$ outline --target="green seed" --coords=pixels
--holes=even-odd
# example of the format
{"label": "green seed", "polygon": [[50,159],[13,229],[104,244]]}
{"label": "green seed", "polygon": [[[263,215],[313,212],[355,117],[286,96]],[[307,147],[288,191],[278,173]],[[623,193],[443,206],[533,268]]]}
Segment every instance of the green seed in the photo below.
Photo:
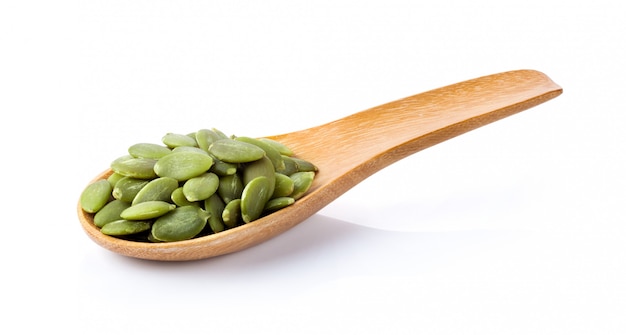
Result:
{"label": "green seed", "polygon": [[317,172],[318,168],[312,163],[308,161],[295,157],[291,157],[291,158],[294,162],[296,165],[298,171],[301,172]]}
{"label": "green seed", "polygon": [[232,228],[238,225],[241,219],[241,199],[234,199],[226,204],[224,209],[222,213],[222,219],[224,223],[228,228]]}
{"label": "green seed", "polygon": [[248,223],[259,218],[260,217],[267,202],[272,194],[273,184],[271,184],[268,178],[264,176],[259,176],[248,183],[243,189],[241,201],[241,208],[242,218],[245,223]]}
{"label": "green seed", "polygon": [[275,198],[268,201],[265,206],[264,211],[270,213],[286,207],[289,206],[295,202],[295,199],[291,197],[277,197],[279,198]]}
{"label": "green seed", "polygon": [[133,145],[128,148],[128,153],[132,156],[136,158],[140,158],[159,159],[168,154],[171,153],[171,149],[167,147],[161,145],[150,143],[138,143]]}
{"label": "green seed", "polygon": [[205,151],[197,147],[185,146],[178,146],[180,147],[176,147],[171,150],[173,154],[174,153],[184,151],[190,151],[200,153],[206,155],[208,155],[209,154]]}
{"label": "green seed", "polygon": [[297,200],[300,198],[308,191],[312,184],[315,176],[315,172],[297,172],[289,176],[294,182],[294,190],[291,196],[292,197]]}
{"label": "green seed", "polygon": [[230,137],[226,135],[226,134],[219,130],[215,128],[211,128],[211,129],[219,138],[220,139],[225,139]]}
{"label": "green seed", "polygon": [[135,158],[129,155],[123,156],[115,160],[111,164],[111,169],[115,172],[122,175],[135,178],[142,179],[151,179],[156,177],[154,169],[157,160],[146,158]]}
{"label": "green seed", "polygon": [[174,190],[178,188],[178,180],[168,177],[160,177],[150,181],[142,188],[141,188],[132,201],[132,204],[135,205],[142,202],[158,200],[167,202],[171,201],[171,195]]}
{"label": "green seed", "polygon": [[171,197],[172,202],[178,206],[183,207],[181,206],[198,205],[198,203],[195,203],[188,200],[185,196],[183,192],[183,188],[179,187],[172,192]]}
{"label": "green seed", "polygon": [[273,198],[285,197],[291,195],[294,189],[294,184],[293,180],[288,176],[281,173],[275,173],[275,187],[273,192],[272,197]]}
{"label": "green seed", "polygon": [[142,188],[149,183],[149,180],[139,179],[131,177],[124,177],[117,182],[112,192],[112,196],[116,199],[131,203]]}
{"label": "green seed", "polygon": [[172,133],[168,133],[162,137],[162,141],[167,147],[173,148],[183,146],[187,146],[194,147],[198,145],[194,137],[187,135]]}
{"label": "green seed", "polygon": [[292,150],[282,143],[272,139],[264,138],[259,138],[259,140],[271,145],[277,149],[281,154],[282,155],[288,156],[292,156],[293,154]]}
{"label": "green seed", "polygon": [[175,209],[163,216],[157,219],[152,226],[152,233],[157,240],[168,242],[179,241],[193,238],[203,230],[210,215],[209,213],[196,206],[183,206]]}
{"label": "green seed", "polygon": [[215,173],[208,172],[196,177],[194,177],[186,181],[183,186],[183,193],[188,200],[192,202],[199,201],[207,199],[217,191],[219,184],[219,178]]}
{"label": "green seed", "polygon": [[197,143],[199,148],[203,150],[208,152],[208,149],[212,143],[222,138],[222,137],[213,130],[207,129],[201,129],[196,132],[195,137]]}
{"label": "green seed", "polygon": [[243,171],[243,182],[245,186],[251,181],[259,176],[263,176],[267,178],[270,183],[269,191],[271,196],[274,191],[276,174],[275,173],[274,165],[267,156],[263,156],[262,158],[256,161],[246,164]]}
{"label": "green seed", "polygon": [[123,210],[130,207],[130,203],[116,199],[109,202],[101,209],[95,214],[93,220],[94,224],[98,227],[102,227],[106,224],[110,222],[122,219],[120,215]]}
{"label": "green seed", "polygon": [[283,161],[285,165],[284,169],[277,170],[277,172],[284,174],[289,176],[290,175],[296,172],[298,172],[298,168],[296,162],[291,158],[293,157],[285,156],[283,154]]}
{"label": "green seed", "polygon": [[236,173],[238,168],[238,164],[234,163],[230,163],[224,162],[218,159],[215,156],[211,155],[213,159],[214,163],[210,170],[212,172],[218,175],[219,176],[225,176],[232,175]]}
{"label": "green seed", "polygon": [[111,174],[107,179],[112,186],[113,187],[115,187],[116,183],[121,179],[125,177],[124,176],[115,172]]}
{"label": "green seed", "polygon": [[255,145],[231,139],[222,139],[212,143],[209,148],[209,152],[222,161],[232,163],[245,163],[255,161],[259,159],[265,155],[265,152],[260,148]]}
{"label": "green seed", "polygon": [[270,160],[273,163],[275,170],[281,170],[285,168],[285,165],[281,154],[276,147],[266,142],[264,142],[258,139],[247,137],[238,137],[234,140],[241,141],[247,143],[252,144],[262,149],[265,153],[265,154]]}
{"label": "green seed", "polygon": [[92,183],[85,188],[81,194],[80,200],[81,208],[86,212],[91,213],[95,213],[105,206],[108,201],[111,197],[112,187],[108,180],[104,179],[101,179]]}
{"label": "green seed", "polygon": [[232,174],[234,175],[225,176],[220,179],[218,188],[217,192],[226,204],[233,200],[240,198],[243,191],[244,186],[239,174]]}
{"label": "green seed", "polygon": [[206,210],[210,215],[208,222],[211,229],[215,234],[222,231],[225,229],[223,220],[222,215],[225,207],[224,203],[218,194],[214,194],[204,201]]}
{"label": "green seed", "polygon": [[151,226],[150,222],[144,221],[131,221],[122,219],[110,222],[104,225],[100,230],[103,234],[115,236],[122,236],[136,234],[145,231],[149,230]]}
{"label": "green seed", "polygon": [[146,220],[156,218],[164,215],[177,207],[177,205],[162,201],[146,201],[133,205],[121,212],[120,216],[124,219],[129,220]]}
{"label": "green seed", "polygon": [[209,170],[213,163],[212,159],[209,155],[193,152],[188,152],[185,151],[172,153],[162,158],[156,162],[154,169],[157,175],[161,177],[170,177],[180,181],[184,181],[200,175]]}

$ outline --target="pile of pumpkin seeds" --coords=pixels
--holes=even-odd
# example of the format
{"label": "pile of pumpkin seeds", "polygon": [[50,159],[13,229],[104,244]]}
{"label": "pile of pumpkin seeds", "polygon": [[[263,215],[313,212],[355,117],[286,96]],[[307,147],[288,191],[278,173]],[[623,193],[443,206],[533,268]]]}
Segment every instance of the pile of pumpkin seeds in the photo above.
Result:
{"label": "pile of pumpkin seeds", "polygon": [[166,242],[180,241],[216,233],[247,223],[292,204],[308,191],[318,169],[313,163],[296,157],[288,147],[272,139],[230,136],[212,127],[189,134],[167,133],[162,139],[162,144],[148,143],[138,143],[128,147],[128,154],[115,159],[110,166],[112,173],[108,178],[95,181],[85,188],[80,197],[80,206],[85,212],[93,214],[93,223],[105,234],[135,241]]}

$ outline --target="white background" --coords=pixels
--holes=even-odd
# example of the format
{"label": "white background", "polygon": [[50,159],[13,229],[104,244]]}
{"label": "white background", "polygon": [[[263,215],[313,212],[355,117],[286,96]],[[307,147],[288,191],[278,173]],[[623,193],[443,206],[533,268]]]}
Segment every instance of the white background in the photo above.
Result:
{"label": "white background", "polygon": [[[0,6],[0,109],[2,113],[2,189],[0,325],[11,334],[73,332],[85,334],[382,334],[626,334],[626,183],[624,78],[626,74],[625,20],[621,1],[344,1],[59,1],[4,1]],[[257,247],[228,256],[195,262],[165,263],[142,261],[117,255],[96,245],[82,232],[75,212],[79,194],[89,181],[135,142],[158,142],[165,132],[191,132],[206,126],[254,137],[307,128],[405,96],[479,76],[522,68],[541,70],[565,89],[563,95],[544,104],[413,155],[376,174],[291,231]]]}

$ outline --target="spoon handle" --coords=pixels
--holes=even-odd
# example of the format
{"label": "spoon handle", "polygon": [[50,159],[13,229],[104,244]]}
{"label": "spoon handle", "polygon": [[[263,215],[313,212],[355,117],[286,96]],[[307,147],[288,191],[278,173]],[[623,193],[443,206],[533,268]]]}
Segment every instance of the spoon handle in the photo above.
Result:
{"label": "spoon handle", "polygon": [[349,181],[344,181],[345,187],[350,188],[377,171],[409,155],[469,131],[540,104],[562,94],[562,89],[543,73],[532,70],[518,70],[481,77],[436,89],[378,106],[317,127],[277,137],[280,140],[294,146],[294,152],[314,153],[314,159],[320,168],[320,174],[316,178],[320,185],[342,176],[350,170]]}

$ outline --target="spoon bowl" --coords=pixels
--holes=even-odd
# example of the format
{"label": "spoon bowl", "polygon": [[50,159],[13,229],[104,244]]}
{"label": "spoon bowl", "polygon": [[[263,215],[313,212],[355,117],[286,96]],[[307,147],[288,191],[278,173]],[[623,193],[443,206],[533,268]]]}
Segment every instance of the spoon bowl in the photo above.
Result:
{"label": "spoon bowl", "polygon": [[[112,252],[135,258],[165,261],[181,261],[203,259],[240,251],[275,237],[302,222],[372,174],[397,161],[419,151],[472,130],[543,103],[562,94],[562,89],[543,73],[532,70],[519,70],[490,75],[439,88],[385,104],[315,127],[282,135],[268,136],[290,147],[296,155],[315,164],[319,170],[308,193],[290,206],[251,222],[219,233],[179,242],[156,243],[130,241],[102,234],[93,223],[93,215],[85,212],[78,205],[78,217],[84,230],[93,241]],[[113,171],[107,170],[94,178],[94,181],[108,177]]]}

